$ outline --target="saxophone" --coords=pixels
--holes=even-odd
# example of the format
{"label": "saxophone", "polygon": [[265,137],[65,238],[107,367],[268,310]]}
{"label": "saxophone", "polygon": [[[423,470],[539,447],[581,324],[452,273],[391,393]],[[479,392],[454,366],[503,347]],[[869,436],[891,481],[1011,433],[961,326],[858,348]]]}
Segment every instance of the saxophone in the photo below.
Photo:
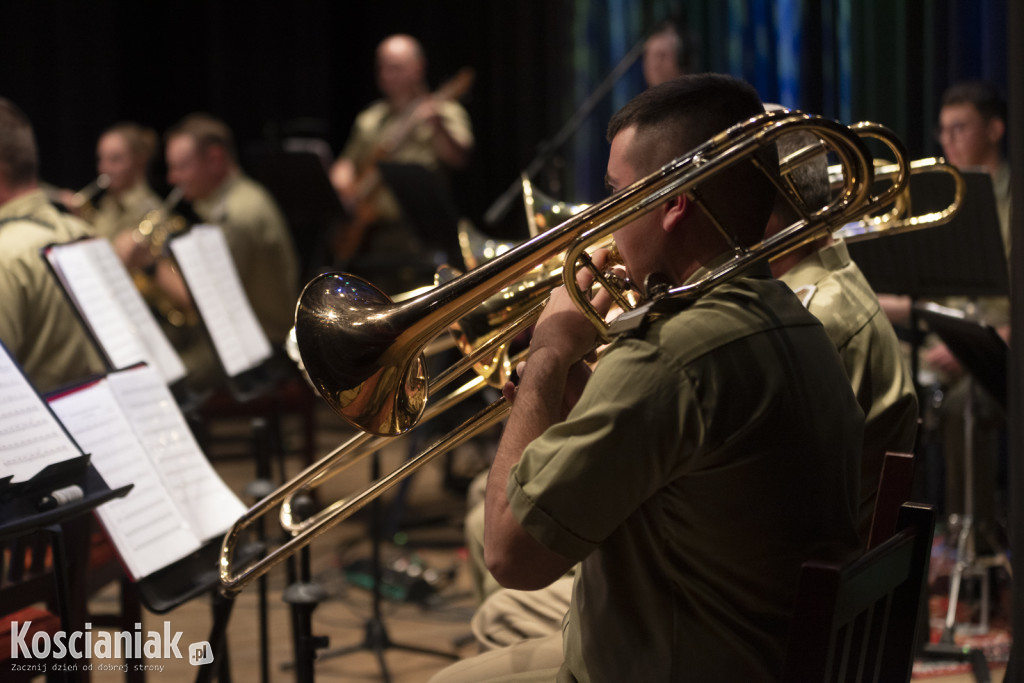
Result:
{"label": "saxophone", "polygon": [[152,262],[150,267],[134,269],[132,273],[133,281],[147,303],[157,316],[175,328],[184,328],[193,327],[198,321],[198,317],[194,309],[182,310],[161,288],[155,278],[155,262],[163,256],[169,239],[189,227],[186,218],[172,211],[182,200],[182,190],[175,185],[159,207],[146,213],[132,233],[133,241],[142,248],[147,250]]}

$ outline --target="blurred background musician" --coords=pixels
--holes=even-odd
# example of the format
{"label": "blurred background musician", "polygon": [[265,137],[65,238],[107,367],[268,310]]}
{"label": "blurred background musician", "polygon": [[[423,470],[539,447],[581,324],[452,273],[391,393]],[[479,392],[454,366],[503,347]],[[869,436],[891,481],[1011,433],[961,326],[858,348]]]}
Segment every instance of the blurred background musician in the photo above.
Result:
{"label": "blurred background musician", "polygon": [[645,83],[648,87],[658,85],[692,71],[690,53],[692,52],[688,36],[685,40],[673,20],[666,20],[658,25],[644,43],[642,61],[642,70]]}
{"label": "blurred background musician", "polygon": [[[381,181],[376,164],[382,162],[420,165],[443,176],[449,171],[465,167],[475,142],[469,116],[456,99],[468,86],[466,78],[458,78],[433,95],[426,82],[426,57],[419,42],[410,35],[396,34],[384,39],[376,49],[376,71],[378,87],[383,97],[371,104],[357,116],[342,152],[330,170],[330,179],[349,214],[348,223],[335,239],[334,256],[338,265],[344,267],[351,261],[353,272],[361,273],[370,270],[375,259],[390,256],[392,261],[403,258],[416,259],[422,250],[423,235],[417,235],[402,212],[394,195]],[[384,281],[371,280],[387,290],[394,275],[387,272],[366,272],[370,276],[383,275]],[[432,236],[437,244],[454,240],[452,236]],[[399,288],[416,283],[398,281],[393,286]]]}
{"label": "blurred background musician", "polygon": [[[887,451],[913,453],[919,412],[915,387],[897,335],[882,309],[877,296],[856,264],[851,260],[845,242],[825,237],[791,251],[772,262],[772,274],[790,286],[812,314],[822,322],[829,337],[836,347],[859,404],[865,415],[858,526],[862,541],[867,542],[883,459]],[[822,154],[814,162],[801,165],[789,176],[809,207],[825,205],[830,192],[826,157]],[[779,194],[768,222],[765,236],[771,236],[798,220],[800,214]],[[782,136],[777,143],[780,159],[816,142],[812,134],[797,132]],[[781,108],[775,105],[765,105],[768,111]]]}
{"label": "blurred background musician", "polygon": [[[180,189],[183,198],[202,222],[221,227],[247,297],[272,346],[280,350],[293,323],[294,308],[298,293],[298,262],[291,236],[282,214],[270,194],[260,185],[243,173],[238,164],[233,134],[223,121],[204,113],[194,113],[185,117],[165,134],[168,183]],[[199,390],[220,382],[212,348],[198,330],[174,341],[189,369],[189,381]],[[156,264],[156,281],[178,307],[190,308],[192,304],[182,278],[169,259],[161,258]],[[145,259],[149,253],[148,245],[139,245]]]}
{"label": "blurred background musician", "polygon": [[149,184],[147,173],[160,140],[155,130],[133,122],[119,122],[106,129],[98,139],[96,150],[97,173],[106,180],[107,185],[86,210],[75,208],[74,194],[67,190],[63,191],[64,205],[91,223],[97,235],[111,239],[118,253],[127,255],[131,250],[131,233],[147,213],[160,207],[161,199]]}
{"label": "blurred background musician", "polygon": [[58,211],[39,187],[37,149],[31,124],[27,117],[15,104],[0,97],[0,337],[38,391],[45,392],[103,370],[103,363],[53,277],[40,253],[41,248],[52,243],[61,243],[92,234],[90,228],[81,220]]}
{"label": "blurred background musician", "polygon": [[[941,497],[940,506],[947,514],[956,515],[965,512],[964,471],[965,449],[965,407],[968,391],[972,392],[974,487],[974,523],[978,533],[979,549],[984,552],[1005,547],[1005,530],[1001,521],[1006,515],[1000,472],[1005,465],[1005,413],[987,392],[970,382],[965,370],[945,344],[928,336],[922,344],[919,382],[926,394],[925,426],[931,430],[927,442],[942,452],[940,460],[932,451],[928,460],[945,471],[945,490],[932,494]],[[1000,230],[1008,264],[1011,245],[1009,232],[1010,204],[1010,170],[1004,156],[1007,109],[1005,99],[993,84],[982,81],[966,81],[953,84],[943,93],[936,133],[945,157],[951,164],[964,171],[984,171],[991,176]],[[937,303],[962,310],[968,318],[994,327],[1004,339],[1009,340],[1009,299],[1003,296],[982,297],[947,297]],[[905,296],[881,295],[880,299],[893,324],[908,326],[912,301]]]}

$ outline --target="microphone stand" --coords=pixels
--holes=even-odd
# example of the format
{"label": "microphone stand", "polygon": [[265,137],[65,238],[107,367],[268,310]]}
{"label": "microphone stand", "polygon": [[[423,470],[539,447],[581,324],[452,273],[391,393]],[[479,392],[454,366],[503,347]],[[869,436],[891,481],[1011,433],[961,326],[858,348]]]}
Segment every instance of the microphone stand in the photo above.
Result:
{"label": "microphone stand", "polygon": [[[595,107],[642,54],[647,35],[633,46],[584,102],[580,106],[574,114],[552,138],[538,144],[538,153],[521,174],[531,180],[550,161],[554,154],[578,128]],[[509,187],[490,207],[484,215],[485,224],[493,225],[502,219],[508,210],[511,203],[521,192],[521,180],[517,179]]]}

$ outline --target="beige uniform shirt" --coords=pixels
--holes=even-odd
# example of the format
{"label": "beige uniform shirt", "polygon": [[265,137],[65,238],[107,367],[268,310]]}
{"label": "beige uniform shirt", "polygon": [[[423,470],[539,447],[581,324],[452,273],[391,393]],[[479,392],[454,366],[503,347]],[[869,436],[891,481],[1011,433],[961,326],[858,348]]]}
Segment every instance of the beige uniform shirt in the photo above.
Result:
{"label": "beige uniform shirt", "polygon": [[860,406],[866,417],[861,468],[859,529],[865,542],[870,526],[885,451],[913,452],[917,428],[918,406],[911,375],[893,328],[881,310],[877,297],[859,269],[850,259],[845,242],[840,241],[825,247],[800,262],[779,278],[794,290],[810,312],[822,322],[829,337],[837,349]]}
{"label": "beige uniform shirt", "polygon": [[0,338],[38,391],[44,393],[104,369],[101,359],[40,253],[41,248],[52,243],[62,243],[91,232],[85,223],[58,211],[50,204],[42,191],[35,191],[12,200],[0,207]]}
{"label": "beige uniform shirt", "polygon": [[132,187],[118,199],[108,192],[101,196],[97,203],[97,207],[91,222],[97,235],[111,240],[122,231],[135,229],[147,213],[160,207],[161,203],[160,197],[143,181]]}
{"label": "beige uniform shirt", "polygon": [[[352,161],[358,169],[373,155],[380,145],[388,145],[402,124],[402,114],[394,111],[389,103],[379,99],[357,116],[348,141],[343,149],[341,157]],[[386,162],[421,165],[437,171],[441,166],[433,141],[434,131],[430,124],[424,121],[417,124],[387,155]],[[466,147],[471,147],[474,141],[469,115],[458,102],[444,101],[438,106],[442,124],[455,141]],[[381,187],[382,191],[377,196],[377,213],[380,219],[397,219],[400,215],[398,204],[392,193]]]}
{"label": "beige uniform shirt", "polygon": [[855,523],[863,417],[832,345],[821,326],[782,283],[766,277],[743,277],[719,286],[685,310],[653,324],[643,335],[617,340],[604,355],[572,413],[532,442],[510,474],[508,494],[513,514],[539,543],[571,560],[581,560],[563,636],[565,659],[559,681],[775,681],[780,671],[801,563],[814,556],[845,560],[860,549]]}
{"label": "beige uniform shirt", "polygon": [[221,227],[248,299],[271,344],[280,348],[294,323],[294,313],[298,295],[299,266],[292,238],[281,212],[267,190],[244,174],[236,173],[228,178],[210,197],[194,202],[194,209],[203,222]]}

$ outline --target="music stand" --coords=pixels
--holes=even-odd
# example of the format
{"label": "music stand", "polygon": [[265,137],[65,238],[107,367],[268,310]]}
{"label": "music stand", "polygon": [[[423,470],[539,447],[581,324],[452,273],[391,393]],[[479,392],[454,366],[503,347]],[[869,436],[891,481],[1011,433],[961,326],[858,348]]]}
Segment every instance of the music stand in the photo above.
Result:
{"label": "music stand", "polygon": [[[991,180],[987,173],[962,172],[966,186],[963,203],[958,212],[945,224],[877,239],[847,240],[851,256],[876,292],[908,295],[914,298],[931,298],[951,296],[1000,296],[1009,293],[1009,281],[1005,252],[1000,232]],[[914,213],[942,210],[949,202],[948,180],[937,173],[910,175],[910,183]]]}
{"label": "music stand", "polygon": [[428,245],[443,251],[448,255],[459,253],[457,229],[461,214],[452,197],[450,188],[441,174],[420,164],[382,163],[377,165],[382,178],[398,202],[405,216],[418,234]]}
{"label": "music stand", "polygon": [[321,157],[312,151],[300,151],[274,147],[258,151],[250,161],[252,175],[266,187],[280,206],[303,260],[303,274],[310,274],[328,262],[328,236],[344,220],[345,210],[336,192],[330,183]]}
{"label": "music stand", "polygon": [[[908,295],[912,299],[954,296],[1005,296],[1010,291],[1006,257],[1000,231],[991,179],[985,172],[961,172],[966,185],[962,206],[948,223],[921,230],[849,243],[850,254],[874,289],[879,292]],[[956,654],[969,661],[969,652],[952,653],[952,632],[960,579],[973,565],[973,421],[968,400],[965,422],[964,460],[965,480],[965,519],[958,541],[957,568],[951,584],[949,609],[942,643],[925,646],[925,652],[947,657]],[[918,174],[909,176],[914,213],[940,210],[948,204],[948,180],[935,174]],[[914,303],[910,315],[912,376],[916,386],[918,379],[917,359],[920,342],[917,334],[918,318],[926,309]],[[930,317],[952,338],[967,330],[952,320]],[[973,329],[967,338],[978,342],[979,332]]]}

